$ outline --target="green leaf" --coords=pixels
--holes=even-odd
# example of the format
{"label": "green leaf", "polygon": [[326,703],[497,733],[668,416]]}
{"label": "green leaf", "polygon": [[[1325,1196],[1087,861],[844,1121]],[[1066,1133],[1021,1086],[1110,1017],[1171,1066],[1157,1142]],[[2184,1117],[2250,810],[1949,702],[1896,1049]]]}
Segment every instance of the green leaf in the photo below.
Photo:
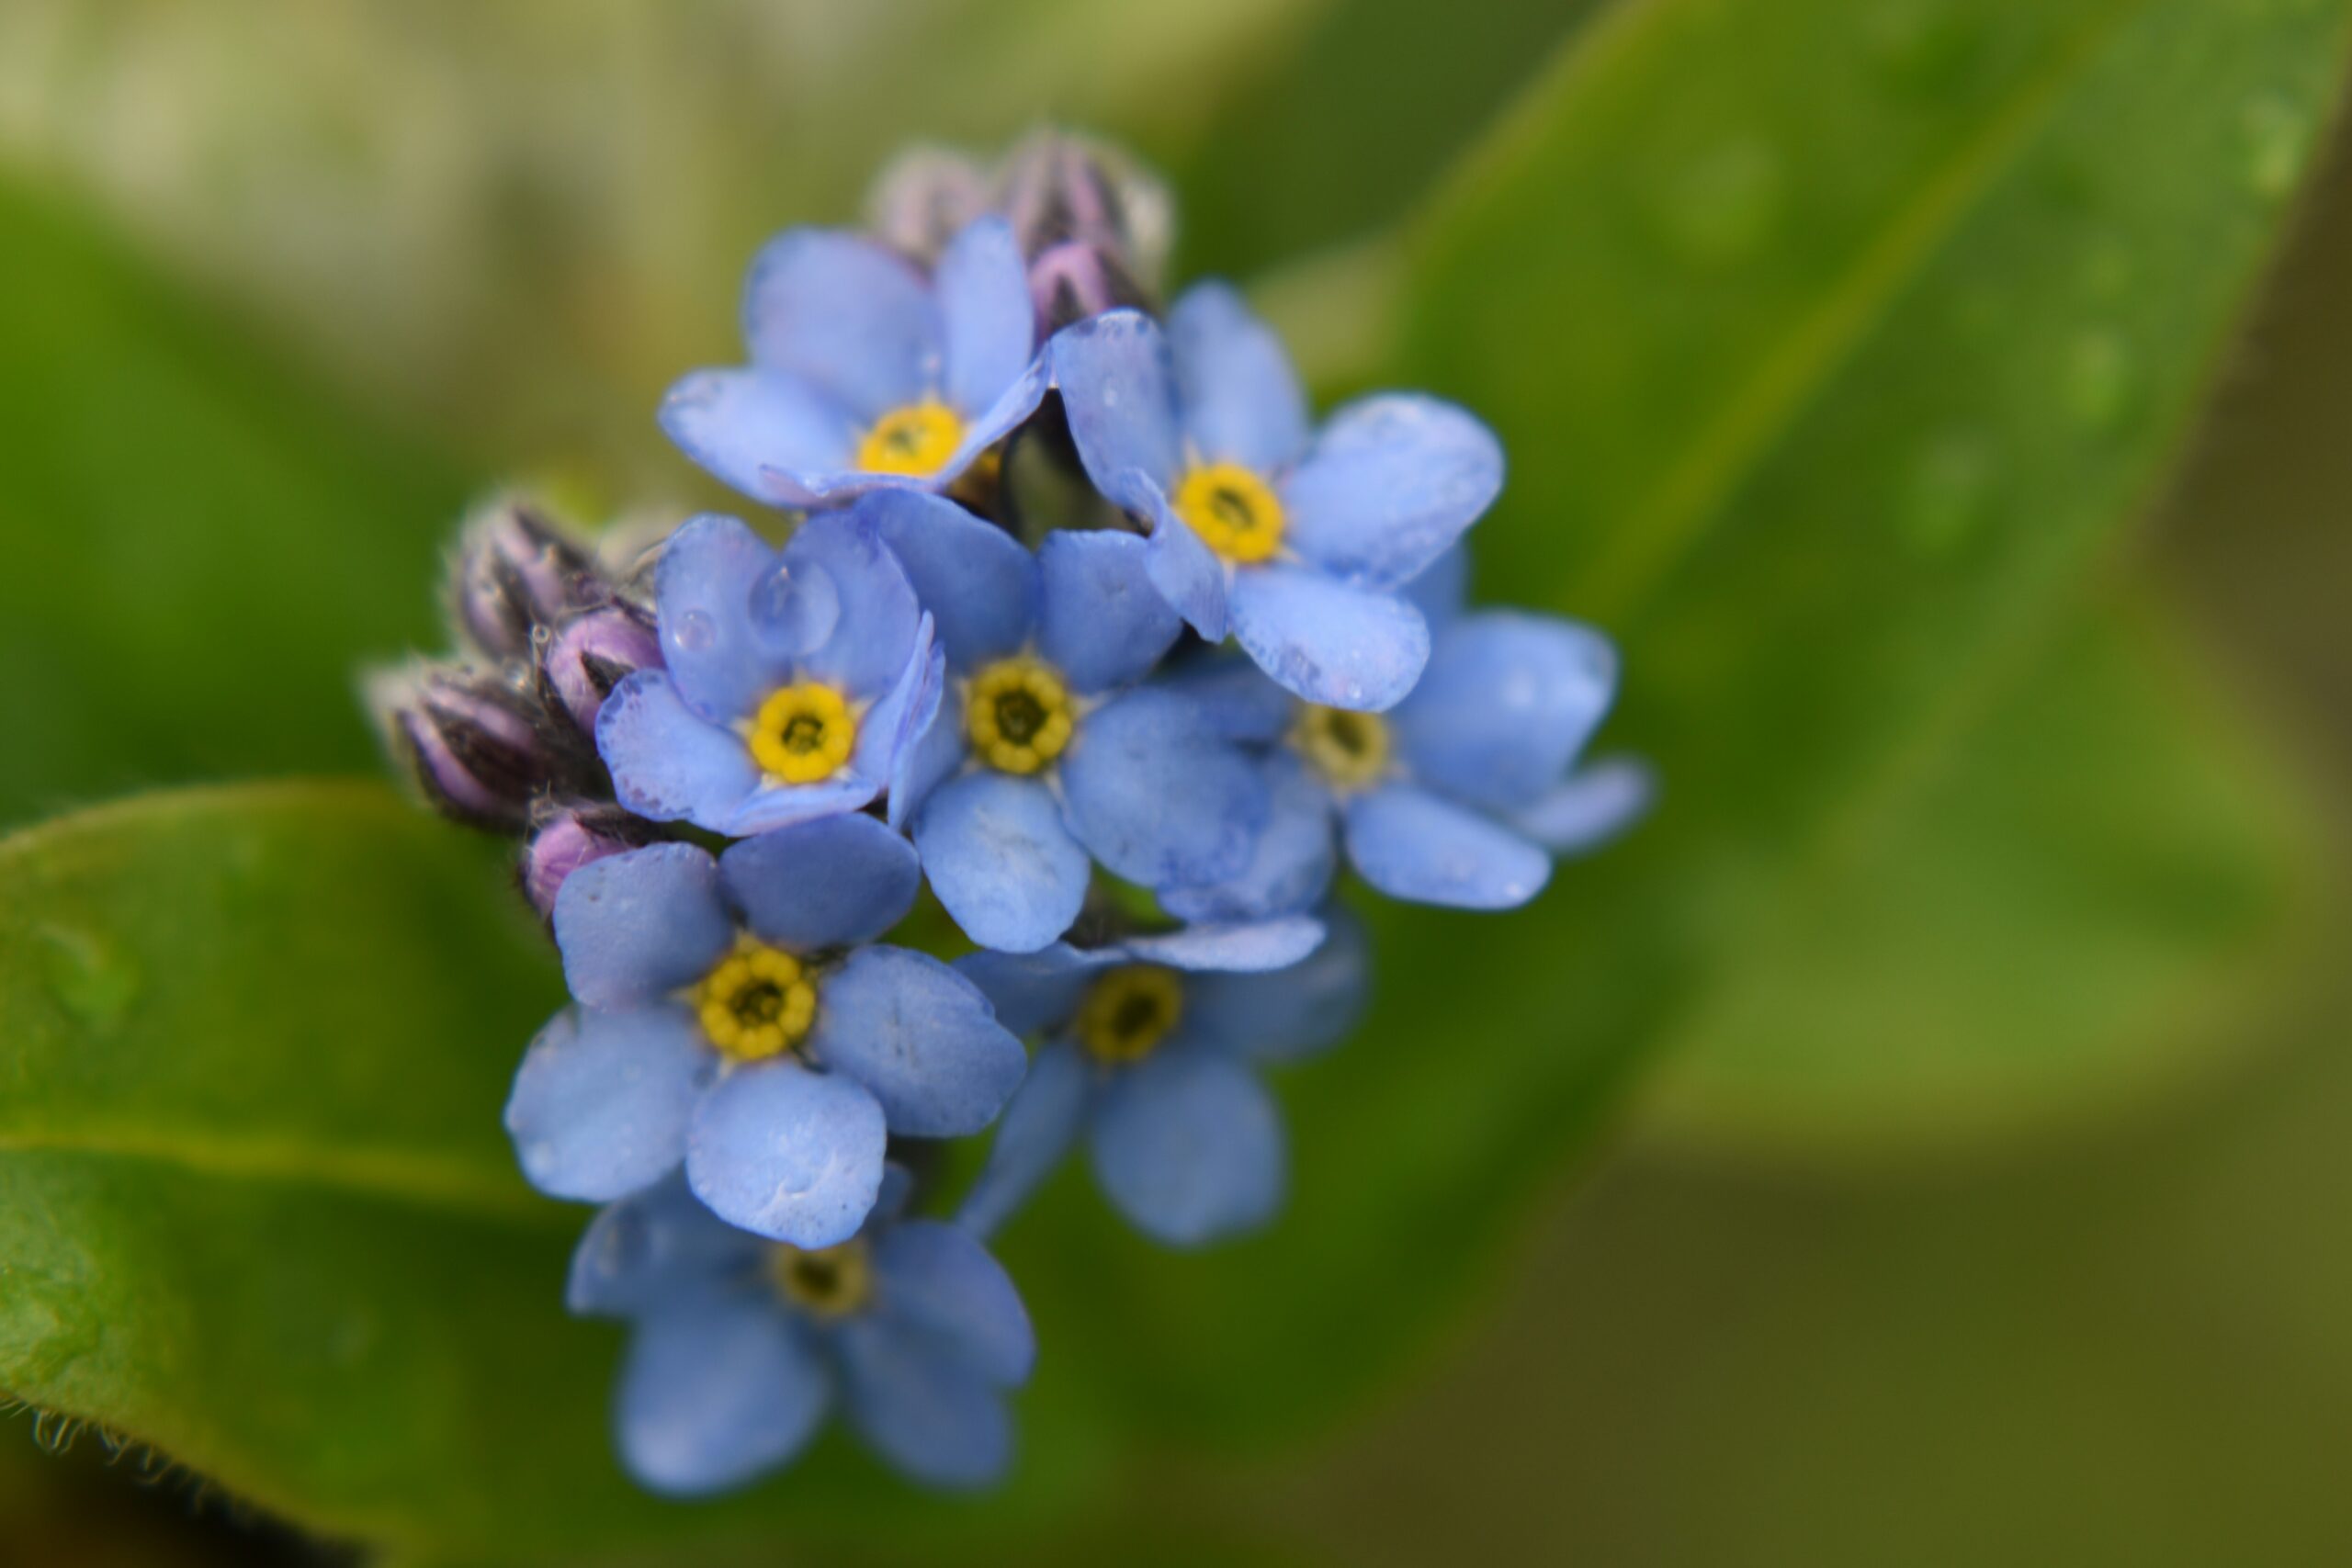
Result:
{"label": "green leaf", "polygon": [[2317,829],[2223,694],[2213,690],[2147,608],[2075,619],[1966,746],[1946,751],[1940,774],[1905,792],[1893,818],[1851,822],[1787,897],[1783,914],[1741,949],[1670,1046],[1660,1080],[1645,1092],[1645,1128],[1667,1136],[1806,1150],[1910,1151],[2116,1112],[2195,1075],[2219,1047],[2236,1043],[2248,998],[2273,991],[2281,964],[2304,960],[2318,887]]}
{"label": "green leaf", "polygon": [[355,661],[401,653],[432,635],[439,557],[461,500],[451,472],[323,396],[256,343],[251,331],[163,285],[88,220],[57,199],[0,178],[0,246],[10,257],[10,286],[0,293],[0,422],[11,434],[0,455],[0,532],[10,559],[0,578],[0,660],[16,671],[0,758],[0,823],[141,784],[371,764],[377,750],[356,695]]}

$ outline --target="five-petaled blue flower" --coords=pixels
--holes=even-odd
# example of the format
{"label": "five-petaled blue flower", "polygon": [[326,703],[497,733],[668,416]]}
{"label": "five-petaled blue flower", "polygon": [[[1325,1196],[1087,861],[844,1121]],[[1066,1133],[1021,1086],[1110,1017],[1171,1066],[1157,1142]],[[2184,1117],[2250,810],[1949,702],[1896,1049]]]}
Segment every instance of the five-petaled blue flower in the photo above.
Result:
{"label": "five-petaled blue flower", "polygon": [[1577,762],[1615,694],[1618,664],[1611,644],[1593,629],[1561,617],[1503,610],[1463,613],[1464,559],[1457,549],[1408,590],[1434,629],[1428,671],[1403,703],[1378,716],[1299,702],[1236,659],[1219,659],[1180,678],[1237,738],[1273,746],[1266,762],[1272,810],[1250,867],[1232,879],[1161,891],[1164,907],[1180,918],[1197,920],[1251,919],[1316,906],[1336,871],[1335,822],[1349,860],[1370,885],[1395,898],[1484,910],[1514,907],[1532,897],[1549,878],[1552,853],[1575,852],[1614,834],[1647,807],[1648,771],[1630,761]]}
{"label": "five-petaled blue flower", "polygon": [[597,1215],[574,1253],[568,1299],[573,1312],[629,1318],[636,1328],[616,1401],[616,1437],[627,1467],[650,1488],[684,1496],[727,1490],[793,1459],[837,1404],[870,1447],[911,1478],[937,1486],[971,1487],[997,1481],[1010,1465],[1013,1440],[1003,1395],[1027,1381],[1035,1354],[1031,1325],[1012,1280],[978,1241],[950,1224],[897,1217],[908,1184],[898,1167],[860,1234],[821,1249],[778,1245],[724,1224],[674,1179],[616,1203]]}
{"label": "five-petaled blue flower", "polygon": [[660,412],[662,426],[688,457],[741,492],[774,504],[801,508],[834,503],[876,488],[942,489],[1034,412],[1045,392],[1047,375],[1035,352],[1034,312],[1023,261],[1008,223],[989,217],[970,224],[950,243],[929,279],[906,259],[862,235],[797,228],[771,242],[755,260],[747,283],[742,321],[752,362],[749,367],[697,371],[673,387]]}
{"label": "five-petaled blue flower", "polygon": [[1002,1119],[988,1160],[967,1199],[958,1221],[979,1235],[992,1234],[1086,1134],[1100,1189],[1139,1230],[1170,1246],[1197,1246],[1259,1226],[1279,1209],[1286,1185],[1286,1152],[1277,1107],[1251,1070],[1252,1064],[1297,1060],[1335,1043],[1352,1026],[1365,992],[1366,955],[1359,928],[1338,911],[1329,924],[1298,916],[1249,926],[1201,927],[1084,951],[1061,943],[1032,955],[978,953],[956,963],[990,997],[1008,1028],[1048,1037]]}
{"label": "five-petaled blue flower", "polygon": [[905,747],[932,717],[944,671],[912,587],[876,534],[868,502],[805,522],[780,551],[767,545],[738,519],[710,513],[689,520],[670,537],[655,570],[658,636],[666,668],[632,672],[605,698],[596,719],[597,746],[623,807],[653,820],[684,819],[715,832],[741,836],[863,807],[884,791]]}
{"label": "five-petaled blue flower", "polygon": [[1411,691],[1429,654],[1429,633],[1419,612],[1396,592],[1420,574],[1485,512],[1502,484],[1503,457],[1491,433],[1461,409],[1423,396],[1379,395],[1340,408],[1310,440],[1306,402],[1281,344],[1227,287],[1203,284],[1175,303],[1165,329],[1136,310],[1114,310],[1063,330],[1049,350],[1072,434],[1090,477],[1105,497],[1150,524],[1149,575],[1171,605],[1212,643],[1232,631],[1253,660],[1283,687],[1311,703],[1356,710],[1386,710]]}
{"label": "five-petaled blue flower", "polygon": [[912,847],[873,817],[854,813],[743,840],[717,858],[693,844],[660,843],[592,862],[566,878],[556,899],[553,927],[576,1008],[558,1015],[528,1050],[505,1113],[528,1179],[554,1196],[604,1202],[646,1187],[683,1163],[695,1192],[729,1222],[798,1247],[831,1246],[854,1235],[876,1200],[888,1134],[943,1138],[975,1134],[993,1120],[1023,1075],[1023,1053],[975,986],[933,957],[873,942],[906,916],[921,878]]}
{"label": "five-petaled blue flower", "polygon": [[1193,698],[1134,683],[1148,673],[1182,629],[1148,580],[1145,540],[1122,531],[1054,531],[1034,555],[1007,535],[940,498],[903,493],[865,502],[933,617],[955,686],[891,786],[891,819],[908,821],[933,892],[968,935],[989,948],[1033,952],[1057,938],[1078,916],[1091,883],[1090,855],[1116,875],[1150,887],[1217,880],[1243,870],[1268,808],[1261,772]]}

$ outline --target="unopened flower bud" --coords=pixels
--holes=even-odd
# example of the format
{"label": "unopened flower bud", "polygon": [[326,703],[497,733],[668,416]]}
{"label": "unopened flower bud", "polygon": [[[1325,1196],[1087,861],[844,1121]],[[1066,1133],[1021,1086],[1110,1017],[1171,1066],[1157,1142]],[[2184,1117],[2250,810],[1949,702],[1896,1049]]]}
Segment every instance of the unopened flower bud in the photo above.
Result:
{"label": "unopened flower bud", "polygon": [[520,870],[525,893],[544,918],[552,919],[557,895],[565,878],[583,864],[651,842],[652,835],[643,820],[616,806],[575,801],[542,809],[530,833]]}
{"label": "unopened flower bud", "polygon": [[898,157],[871,186],[867,202],[868,230],[884,243],[927,266],[935,263],[956,233],[989,209],[989,184],[980,167],[966,155],[941,148],[916,148]]}
{"label": "unopened flower bud", "polygon": [[535,695],[507,679],[445,667],[427,667],[420,671],[387,677],[378,683],[373,698],[389,740],[431,804],[457,820],[492,831],[519,832],[527,821],[533,802],[565,772],[563,760],[546,740]]}
{"label": "unopened flower bud", "polygon": [[660,666],[662,660],[652,617],[633,604],[617,601],[569,615],[543,643],[538,666],[542,699],[549,711],[568,714],[584,736],[593,737],[596,716],[605,699],[624,677],[640,668]]}
{"label": "unopened flower bud", "polygon": [[452,570],[453,618],[460,634],[482,653],[497,660],[528,657],[534,626],[553,624],[568,611],[601,602],[611,593],[591,554],[537,510],[517,502],[502,502],[479,513],[468,525]]}
{"label": "unopened flower bud", "polygon": [[1054,131],[1043,131],[1023,141],[1008,156],[1001,172],[997,205],[1013,225],[1024,255],[1035,258],[1058,246],[1072,243],[1092,246],[1122,276],[1145,293],[1157,292],[1172,235],[1172,205],[1164,186],[1125,156],[1102,144]]}
{"label": "unopened flower bud", "polygon": [[1109,310],[1147,303],[1142,292],[1107,253],[1090,243],[1072,242],[1051,246],[1029,264],[1028,279],[1041,339],[1072,323]]}

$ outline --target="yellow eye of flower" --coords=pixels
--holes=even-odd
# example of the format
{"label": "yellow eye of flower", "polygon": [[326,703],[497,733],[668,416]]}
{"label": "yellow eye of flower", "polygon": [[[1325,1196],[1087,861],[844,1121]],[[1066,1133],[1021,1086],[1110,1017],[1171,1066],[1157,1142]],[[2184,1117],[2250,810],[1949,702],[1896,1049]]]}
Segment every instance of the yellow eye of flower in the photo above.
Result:
{"label": "yellow eye of flower", "polygon": [[849,760],[857,738],[857,720],[840,694],[830,687],[811,682],[778,689],[768,696],[745,729],[745,742],[765,773],[791,784],[807,784],[829,778]]}
{"label": "yellow eye of flower", "polygon": [[955,453],[964,434],[963,422],[952,409],[933,400],[896,408],[883,414],[865,434],[854,461],[860,471],[923,476],[938,472]]}
{"label": "yellow eye of flower", "polygon": [[1006,773],[1023,775],[1036,773],[1064,751],[1072,738],[1076,716],[1073,703],[1057,671],[1036,659],[1022,656],[1001,660],[979,671],[967,684],[965,725],[974,753],[988,764]]}
{"label": "yellow eye of flower", "polygon": [[1392,749],[1388,725],[1380,716],[1367,713],[1308,705],[1303,706],[1291,734],[1295,750],[1334,787],[1342,790],[1359,788],[1376,781],[1385,771]]}
{"label": "yellow eye of flower", "polygon": [[1156,965],[1137,964],[1114,969],[1094,983],[1080,1006],[1076,1033],[1081,1046],[1100,1061],[1120,1064],[1135,1063],[1152,1053],[1172,1032],[1182,1016],[1182,996],[1180,979],[1174,972]]}
{"label": "yellow eye of flower", "polygon": [[788,953],[746,938],[702,980],[693,997],[699,1023],[713,1045],[726,1055],[746,1061],[771,1058],[800,1042],[808,1033],[814,1020],[817,999],[816,987],[800,961]]}
{"label": "yellow eye of flower", "polygon": [[1271,558],[1278,548],[1286,525],[1283,506],[1269,486],[1255,472],[1234,463],[1216,463],[1192,469],[1179,483],[1172,503],[1174,511],[1215,552],[1236,562],[1260,562]]}
{"label": "yellow eye of flower", "polygon": [[866,1242],[854,1238],[832,1247],[806,1250],[780,1245],[771,1253],[770,1269],[776,1287],[787,1302],[820,1317],[838,1317],[855,1311],[865,1303],[872,1292],[872,1272]]}

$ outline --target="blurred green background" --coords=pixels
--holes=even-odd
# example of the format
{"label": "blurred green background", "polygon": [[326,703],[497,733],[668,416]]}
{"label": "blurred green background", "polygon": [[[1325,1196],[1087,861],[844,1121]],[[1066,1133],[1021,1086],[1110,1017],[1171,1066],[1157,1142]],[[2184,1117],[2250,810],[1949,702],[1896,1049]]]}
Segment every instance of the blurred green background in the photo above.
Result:
{"label": "blurred green background", "polygon": [[[1617,1564],[2339,1563],[2352,1559],[2352,1090],[2346,785],[2351,784],[2352,139],[2335,128],[2346,7],[2322,0],[1606,0],[1430,6],[1400,0],[470,6],[16,0],[0,12],[0,827],[190,783],[380,771],[352,685],[355,661],[433,646],[439,550],[469,494],[519,479],[588,518],[665,517],[722,499],[663,446],[649,411],[680,369],[729,360],[741,263],[778,226],[854,219],[865,181],[910,141],[993,147],[1047,119],[1115,135],[1165,171],[1182,204],[1179,272],[1244,278],[1327,393],[1406,380],[1471,403],[1505,434],[1512,489],[1478,536],[1482,591],[1591,617],[1621,637],[1630,671],[1618,740],[1663,762],[1660,817],[1514,918],[1388,917],[1381,1022],[1298,1081],[1300,1201],[1275,1235],[1214,1259],[1146,1259],[1069,1190],[1007,1248],[1044,1330],[1031,1474],[986,1513],[916,1507],[831,1453],[804,1496],[695,1518],[596,1510],[609,1473],[532,1468],[530,1416],[424,1351],[396,1365],[434,1394],[326,1407],[180,1298],[213,1280],[227,1321],[264,1317],[277,1278],[171,1250],[226,1212],[44,1170],[46,1128],[113,1107],[175,1110],[211,1091],[146,1068],[130,1091],[41,1066],[125,1028],[169,1064],[236,1054],[242,1001],[116,979],[103,943],[170,941],[210,874],[170,846],[213,796],[33,831],[1,851],[0,1279],[0,1386],[164,1446],[118,1462],[22,1413],[0,1427],[0,1562],[306,1562],[387,1540],[398,1564],[1033,1559],[1424,1562],[1479,1552]],[[250,798],[251,855],[383,879],[380,897],[246,913],[290,946],[308,915],[487,930],[481,860],[366,794],[350,840],[339,795]],[[381,965],[421,988],[456,966],[478,987],[337,1045],[394,1057],[418,1022],[497,1015],[418,1070],[443,1100],[385,1113],[457,1170],[496,1138],[494,1085],[547,997],[413,941]],[[490,1465],[476,1498],[398,1445],[472,1419]],[[309,1422],[358,1412],[390,1434],[298,1463]],[[107,1323],[102,1355],[54,1352],[76,1302]],[[288,1238],[351,1231],[327,1210],[254,1222]],[[233,974],[261,938],[197,949],[190,967]],[[570,1214],[506,1282],[527,1303]],[[104,1230],[83,1281],[51,1234]],[[322,1548],[261,1519],[244,1495],[338,1539]],[[329,1011],[252,1025],[312,1043]],[[80,1026],[11,988],[36,972]],[[525,1306],[493,1331],[522,1342],[550,1327]],[[404,1267],[396,1224],[360,1241]],[[598,1377],[608,1340],[561,1344]]]}

